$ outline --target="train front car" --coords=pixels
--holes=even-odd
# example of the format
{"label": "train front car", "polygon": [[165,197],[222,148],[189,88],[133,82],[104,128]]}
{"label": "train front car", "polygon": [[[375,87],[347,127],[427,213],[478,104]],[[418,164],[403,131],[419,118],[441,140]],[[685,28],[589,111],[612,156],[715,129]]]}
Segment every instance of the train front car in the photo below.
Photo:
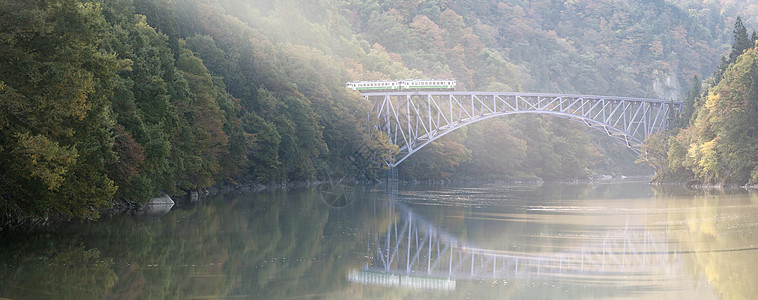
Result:
{"label": "train front car", "polygon": [[346,88],[358,91],[362,93],[367,92],[395,91],[400,90],[400,82],[396,81],[354,81],[346,83]]}

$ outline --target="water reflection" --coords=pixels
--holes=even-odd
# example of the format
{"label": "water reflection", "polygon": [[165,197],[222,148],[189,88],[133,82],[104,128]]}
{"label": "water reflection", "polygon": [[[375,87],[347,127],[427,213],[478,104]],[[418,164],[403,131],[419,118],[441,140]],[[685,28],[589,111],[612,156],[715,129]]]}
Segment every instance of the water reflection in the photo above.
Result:
{"label": "water reflection", "polygon": [[[348,236],[338,236],[333,240],[328,239],[325,227],[329,217],[329,209],[317,201],[316,192],[312,190],[304,192],[253,195],[239,194],[215,198],[191,207],[175,208],[158,221],[147,221],[143,218],[125,215],[107,217],[94,224],[69,224],[52,232],[35,233],[31,239],[40,245],[26,246],[31,240],[24,236],[3,239],[0,249],[0,297],[31,299],[59,298],[82,299],[81,289],[88,288],[90,298],[113,298],[152,299],[205,297],[210,298],[240,297],[245,298],[287,298],[318,290],[335,290],[334,285],[328,281],[317,280],[315,274],[344,266],[328,261],[329,255],[348,256],[342,251],[349,251]],[[88,254],[89,261],[77,258],[71,251]],[[336,248],[332,242],[345,243],[344,247]],[[50,284],[38,279],[48,275]],[[72,249],[61,245],[78,245]],[[107,271],[111,276],[99,274]]]}
{"label": "water reflection", "polygon": [[691,255],[686,256],[686,265],[688,273],[694,278],[705,281],[718,290],[725,299],[750,299],[758,296],[758,286],[754,284],[758,276],[755,272],[758,268],[758,212],[757,214],[758,193],[752,192],[748,194],[734,194],[718,192],[702,194],[688,199],[680,199],[690,208],[682,210],[670,210],[669,222],[682,224],[683,230],[675,232],[679,239],[688,241],[687,248]]}
{"label": "water reflection", "polygon": [[339,208],[344,207],[351,203],[355,200],[356,196],[355,188],[354,186],[350,186],[343,184],[340,183],[336,184],[325,184],[317,188],[320,190],[319,195],[323,203],[333,208]]}
{"label": "water reflection", "polygon": [[[639,297],[671,297],[744,299],[754,297],[757,292],[751,285],[758,256],[754,244],[758,238],[755,234],[758,198],[753,194],[736,193],[685,193],[654,191],[643,186],[590,186],[494,188],[488,187],[441,189],[409,191],[388,197],[385,228],[377,228],[367,248],[370,260],[363,268],[351,271],[347,277],[353,282],[406,288],[447,290],[451,297],[474,294],[487,297],[503,292],[499,285],[510,286],[506,294],[517,297],[580,298],[588,295],[612,298]],[[705,230],[708,237],[699,237],[694,233]],[[725,243],[713,243],[716,237]]]}
{"label": "water reflection", "polygon": [[71,245],[54,245],[45,240],[34,239],[22,247],[14,249],[4,249],[0,254],[4,262],[0,267],[0,296],[16,299],[91,299],[100,297],[115,284],[117,277],[113,270],[113,260],[104,256],[96,249],[89,249],[83,246]]}
{"label": "water reflection", "polygon": [[27,299],[127,298],[131,299],[198,298],[314,298],[538,298],[622,298],[633,297],[715,299],[753,298],[758,292],[752,282],[758,278],[754,271],[758,268],[758,195],[751,193],[684,193],[654,190],[645,184],[619,184],[615,185],[430,187],[402,187],[390,195],[379,189],[319,189],[261,194],[228,194],[173,208],[161,217],[147,218],[126,214],[106,217],[94,224],[70,224],[42,232],[0,236],[0,297]]}
{"label": "water reflection", "polygon": [[[509,249],[485,248],[446,232],[401,202],[387,201],[387,226],[385,230],[375,232],[367,247],[370,260],[360,271],[352,270],[347,278],[354,282],[391,286],[453,290],[457,279],[480,280],[526,280],[530,279],[582,281],[586,283],[610,285],[637,290],[659,288],[662,283],[652,280],[661,275],[669,276],[681,262],[681,254],[677,244],[671,241],[666,230],[658,230],[625,224],[623,230],[607,230],[600,234],[582,233],[574,236],[563,234],[552,236],[541,236],[539,246],[552,244],[553,248],[540,251],[522,251]],[[529,210],[543,212],[577,211],[573,208],[542,207]],[[492,238],[499,238],[496,232],[489,232]],[[508,213],[501,216],[508,218]],[[491,217],[495,214],[487,213]]]}

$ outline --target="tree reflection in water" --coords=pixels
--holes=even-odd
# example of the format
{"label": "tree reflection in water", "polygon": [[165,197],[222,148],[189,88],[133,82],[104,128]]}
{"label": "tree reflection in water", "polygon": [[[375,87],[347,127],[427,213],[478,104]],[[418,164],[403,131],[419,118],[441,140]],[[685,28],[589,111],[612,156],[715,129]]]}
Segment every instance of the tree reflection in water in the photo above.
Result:
{"label": "tree reflection in water", "polygon": [[[127,298],[131,299],[240,298],[462,298],[521,297],[562,298],[644,296],[687,296],[691,298],[749,298],[758,293],[753,283],[758,263],[757,247],[758,194],[714,194],[653,190],[646,185],[620,185],[525,186],[505,187],[414,187],[401,189],[393,196],[362,188],[353,189],[355,199],[336,209],[326,204],[319,189],[252,194],[228,194],[177,207],[158,219],[121,215],[106,217],[96,223],[67,225],[46,231],[1,237],[0,241],[0,297],[34,299]],[[408,228],[424,228],[418,232],[420,241],[428,228],[455,238],[458,245],[483,251],[469,256],[460,246],[453,254],[463,258],[457,269],[470,271],[472,258],[477,268],[491,275],[493,270],[482,267],[491,263],[520,268],[521,277],[431,277],[455,280],[454,289],[418,288],[443,282],[416,281],[415,288],[354,283],[357,272],[381,260],[378,248],[395,250],[396,237],[389,248],[380,237],[397,236],[407,241]],[[625,247],[622,239],[614,239],[614,234],[626,231],[630,242],[640,242],[640,251],[651,255],[646,262],[654,262],[656,252],[678,253],[678,258],[647,265],[661,270],[646,278],[648,286],[641,292],[631,273],[620,273],[609,279],[609,268],[625,257],[610,254]],[[407,257],[414,257],[418,249],[399,247],[392,268],[407,267]],[[497,253],[496,260],[486,260],[483,249]],[[404,226],[410,211],[414,216],[413,225]],[[573,267],[591,273],[569,272]],[[519,257],[518,265],[506,257]],[[590,257],[601,264],[589,265]],[[439,265],[450,264],[450,260],[440,260]]]}
{"label": "tree reflection in water", "polygon": [[[345,272],[350,265],[339,259],[349,256],[355,234],[344,235],[342,225],[326,230],[330,210],[319,200],[316,190],[299,192],[282,192],[256,195],[234,194],[207,200],[192,207],[175,208],[158,221],[127,215],[106,217],[93,224],[70,224],[47,233],[35,234],[34,245],[22,246],[29,243],[29,238],[5,239],[1,248],[0,297],[44,298],[51,295],[61,298],[107,298],[154,299],[202,297],[221,298],[228,297],[283,298],[323,291],[334,291],[339,281],[326,280],[322,272]],[[59,244],[82,245],[61,250]],[[330,245],[323,243],[331,234]]]}
{"label": "tree reflection in water", "polygon": [[683,230],[677,231],[679,239],[689,241],[685,244],[693,254],[686,256],[687,261],[686,265],[694,281],[705,280],[718,291],[722,299],[750,299],[758,296],[758,287],[755,283],[758,269],[758,212],[758,192],[743,193],[702,192],[691,198],[681,201],[687,209],[678,211],[670,210],[670,219],[679,221],[684,224]]}

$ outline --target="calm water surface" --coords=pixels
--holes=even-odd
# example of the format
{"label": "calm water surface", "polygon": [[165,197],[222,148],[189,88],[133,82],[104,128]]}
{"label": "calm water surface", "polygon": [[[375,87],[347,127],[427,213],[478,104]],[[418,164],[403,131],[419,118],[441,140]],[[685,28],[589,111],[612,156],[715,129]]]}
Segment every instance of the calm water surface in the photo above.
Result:
{"label": "calm water surface", "polygon": [[577,185],[511,186],[500,185],[367,187],[324,187],[308,190],[255,194],[235,193],[216,196],[165,211],[111,216],[90,224],[69,224],[35,234],[0,235],[0,297],[24,299],[81,299],[94,298],[163,299],[222,298],[271,299],[293,298],[464,299],[520,298],[529,299],[603,298],[608,299],[756,299],[758,291],[758,194],[745,192],[699,193],[670,188],[652,188],[645,183],[626,182]]}

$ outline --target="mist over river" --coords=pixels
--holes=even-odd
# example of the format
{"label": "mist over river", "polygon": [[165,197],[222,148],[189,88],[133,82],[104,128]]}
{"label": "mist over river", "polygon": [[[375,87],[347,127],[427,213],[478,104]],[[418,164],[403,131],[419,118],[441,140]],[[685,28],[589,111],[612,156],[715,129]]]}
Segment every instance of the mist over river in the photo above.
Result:
{"label": "mist over river", "polygon": [[489,299],[493,298],[540,299],[594,298],[617,299],[641,298],[668,299],[747,299],[758,294],[758,224],[758,193],[741,191],[707,192],[686,191],[675,187],[652,187],[645,182],[614,182],[586,184],[501,185],[497,184],[433,185],[322,186],[310,189],[260,193],[231,193],[213,196],[164,210],[106,216],[95,222],[65,224],[29,233],[3,233],[0,237],[0,297],[16,299],[82,299],[101,298],[156,299],[231,298],[254,299],[343,299],[347,298],[410,299]]}

